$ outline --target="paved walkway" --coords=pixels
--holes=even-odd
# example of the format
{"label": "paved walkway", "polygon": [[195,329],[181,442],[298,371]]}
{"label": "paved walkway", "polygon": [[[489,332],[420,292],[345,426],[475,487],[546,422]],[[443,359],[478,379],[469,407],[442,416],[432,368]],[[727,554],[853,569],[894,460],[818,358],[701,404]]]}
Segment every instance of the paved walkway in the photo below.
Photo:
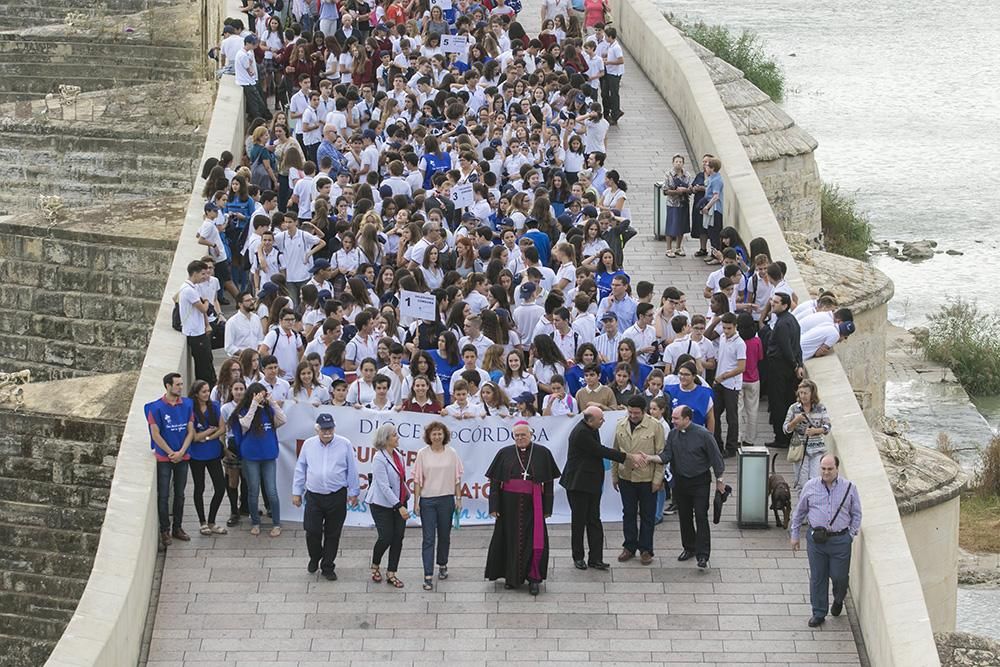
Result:
{"label": "paved walkway", "polygon": [[[610,572],[576,571],[571,563],[568,526],[551,526],[551,575],[537,599],[482,579],[490,527],[467,527],[453,533],[451,577],[433,592],[422,592],[418,529],[408,529],[399,576],[407,585],[402,591],[368,582],[368,569],[374,529],[346,529],[335,583],[305,573],[307,554],[302,526],[288,523],[281,538],[251,537],[247,520],[229,535],[215,538],[193,534],[190,544],[174,543],[167,552],[149,655],[149,667],[223,665],[280,667],[321,663],[354,667],[369,664],[460,665],[617,664],[766,665],[860,664],[847,616],[832,618],[819,630],[808,629],[808,570],[804,553],[793,557],[782,529],[739,530],[734,497],[725,507],[721,524],[714,526],[711,568],[705,572],[674,559],[681,548],[676,517],[669,517],[655,531],[656,558],[651,566],[615,563]],[[629,60],[622,87],[624,118],[609,134],[609,167],[617,168],[629,184],[630,204],[639,234],[627,247],[627,268],[633,278],[651,280],[659,290],[672,283],[687,293],[691,308],[701,308],[706,266],[694,257],[666,260],[663,243],[652,241],[652,184],[662,176],[673,154],[688,152],[675,120],[657,92]],[[622,540],[620,524],[607,524],[605,559],[613,562]],[[524,3],[529,31],[537,21],[537,3]],[[790,465],[778,466],[789,477]]]}

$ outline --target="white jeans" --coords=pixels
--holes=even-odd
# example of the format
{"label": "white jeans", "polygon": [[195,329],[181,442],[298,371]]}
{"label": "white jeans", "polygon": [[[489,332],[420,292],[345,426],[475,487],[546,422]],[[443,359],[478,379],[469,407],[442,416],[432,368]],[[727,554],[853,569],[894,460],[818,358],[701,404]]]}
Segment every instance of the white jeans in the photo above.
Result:
{"label": "white jeans", "polygon": [[748,382],[744,381],[738,399],[739,442],[755,443],[760,394],[760,382]]}
{"label": "white jeans", "polygon": [[326,36],[333,36],[337,31],[338,19],[322,19],[319,23],[321,32]]}

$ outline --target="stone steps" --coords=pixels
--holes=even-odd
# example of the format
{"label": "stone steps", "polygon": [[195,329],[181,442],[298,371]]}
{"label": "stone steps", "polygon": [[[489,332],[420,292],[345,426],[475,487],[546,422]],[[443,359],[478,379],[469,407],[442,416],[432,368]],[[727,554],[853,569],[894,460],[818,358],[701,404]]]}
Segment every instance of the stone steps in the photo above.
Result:
{"label": "stone steps", "polygon": [[148,325],[144,323],[110,322],[95,320],[83,320],[53,315],[42,315],[34,314],[29,311],[13,311],[10,319],[0,320],[0,334],[34,335],[56,340],[72,340],[78,343],[116,347],[145,347],[148,343],[150,333]]}
{"label": "stone steps", "polygon": [[75,578],[7,571],[0,571],[0,590],[15,590],[19,592],[50,596],[65,599],[79,599],[86,585],[86,581]]}
{"label": "stone steps", "polygon": [[20,615],[38,619],[68,622],[72,615],[78,603],[77,601],[22,594],[17,592],[0,591],[0,609]]}
{"label": "stone steps", "polygon": [[85,533],[78,530],[68,530],[49,528],[41,531],[34,527],[0,522],[0,543],[5,544],[10,548],[22,548],[72,554],[92,554],[96,552],[99,536],[95,533]]}
{"label": "stone steps", "polygon": [[85,91],[90,91],[116,87],[130,87],[182,78],[173,75],[169,72],[153,72],[149,76],[137,77],[123,77],[119,78],[103,76],[81,76],[77,78],[69,79],[61,75],[41,78],[31,75],[14,75],[4,74],[0,82],[0,102],[8,102],[23,99],[35,99],[57,91],[60,84],[69,82]]}

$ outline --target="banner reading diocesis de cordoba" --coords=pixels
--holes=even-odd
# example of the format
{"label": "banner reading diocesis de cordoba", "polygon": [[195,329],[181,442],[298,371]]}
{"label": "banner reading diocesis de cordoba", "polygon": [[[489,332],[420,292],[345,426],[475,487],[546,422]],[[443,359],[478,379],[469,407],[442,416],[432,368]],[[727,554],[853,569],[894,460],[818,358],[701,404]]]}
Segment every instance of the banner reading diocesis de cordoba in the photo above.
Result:
{"label": "banner reading diocesis de cordoba", "polygon": [[[375,431],[384,423],[394,423],[400,439],[399,449],[407,464],[408,483],[412,492],[412,469],[418,450],[424,446],[423,429],[431,421],[443,421],[451,431],[451,446],[455,448],[464,464],[462,525],[493,523],[488,514],[489,481],[484,476],[498,449],[513,443],[511,428],[516,419],[493,417],[465,420],[408,412],[378,412],[366,409],[326,406],[317,407],[288,401],[284,406],[288,422],[278,430],[280,446],[277,474],[277,486],[280,497],[282,519],[301,522],[304,508],[295,508],[291,503],[291,489],[297,454],[304,440],[315,435],[315,418],[322,412],[331,413],[336,421],[336,433],[352,442],[357,457],[361,492],[360,505],[348,512],[346,525],[373,526],[367,506],[363,503],[371,461],[375,451],[372,445]],[[534,441],[550,449],[561,470],[566,462],[568,436],[581,417],[554,417],[535,417],[527,419],[534,432]],[[608,474],[602,499],[602,520],[621,521],[621,498],[613,489]],[[570,523],[570,513],[564,489],[556,483],[552,523]],[[602,443],[609,447],[613,444],[615,424],[625,412],[608,412],[601,433]]]}

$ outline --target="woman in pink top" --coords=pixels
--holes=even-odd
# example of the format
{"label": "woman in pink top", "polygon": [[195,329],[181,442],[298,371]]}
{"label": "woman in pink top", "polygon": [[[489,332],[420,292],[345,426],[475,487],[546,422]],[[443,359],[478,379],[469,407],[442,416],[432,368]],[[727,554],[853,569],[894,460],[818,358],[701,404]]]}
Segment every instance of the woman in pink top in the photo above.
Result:
{"label": "woman in pink top", "polygon": [[589,31],[594,26],[599,23],[603,23],[605,19],[605,14],[607,9],[606,0],[584,0],[584,28]]}
{"label": "woman in pink top", "polygon": [[447,446],[450,439],[450,432],[444,423],[435,420],[425,427],[423,437],[427,446],[418,451],[413,473],[414,485],[414,513],[420,517],[422,530],[422,554],[424,570],[423,590],[433,590],[433,576],[435,537],[437,541],[437,563],[439,567],[439,580],[445,580],[448,576],[448,561],[453,514],[461,509],[463,464],[456,451]]}
{"label": "woman in pink top", "polygon": [[763,357],[763,345],[757,334],[757,325],[749,313],[745,312],[738,315],[737,324],[737,331],[746,344],[746,362],[742,380],[743,382],[738,401],[739,429],[739,437],[742,446],[753,445],[756,435],[756,420],[759,407],[760,389],[759,364]]}

